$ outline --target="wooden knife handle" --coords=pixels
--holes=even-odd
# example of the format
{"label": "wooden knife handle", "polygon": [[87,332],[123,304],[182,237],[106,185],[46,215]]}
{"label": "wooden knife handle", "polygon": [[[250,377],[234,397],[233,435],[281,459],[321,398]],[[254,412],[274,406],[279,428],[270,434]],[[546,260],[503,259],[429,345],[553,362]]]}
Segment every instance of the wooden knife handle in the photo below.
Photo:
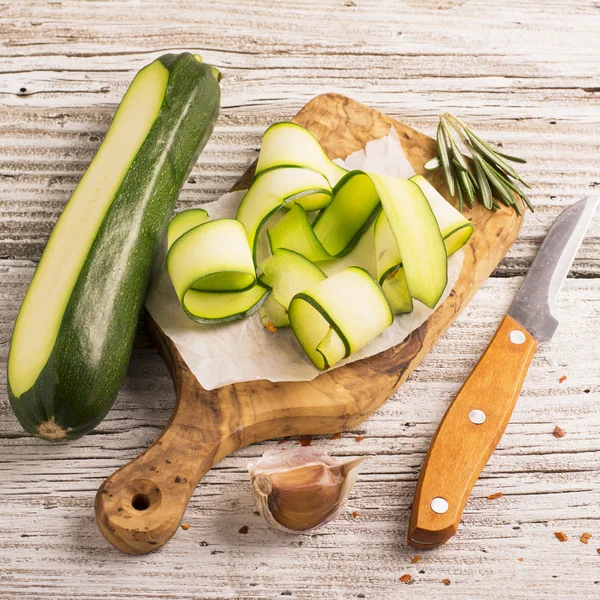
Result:
{"label": "wooden knife handle", "polygon": [[538,345],[536,340],[514,319],[507,315],[475,368],[448,409],[434,437],[424,462],[415,493],[408,532],[408,545],[423,549],[436,547],[448,541],[457,530],[463,511],[473,487],[490,456],[496,447],[508,424],[532,358]]}

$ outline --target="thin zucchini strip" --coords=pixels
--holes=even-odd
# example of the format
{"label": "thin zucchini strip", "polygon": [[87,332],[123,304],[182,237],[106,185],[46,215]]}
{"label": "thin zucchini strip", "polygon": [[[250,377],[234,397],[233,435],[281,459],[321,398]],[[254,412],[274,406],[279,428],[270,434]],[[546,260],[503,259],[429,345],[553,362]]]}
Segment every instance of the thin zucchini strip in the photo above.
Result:
{"label": "thin zucchini strip", "polygon": [[244,227],[240,222],[232,219],[219,219],[193,225],[204,218],[202,209],[195,209],[181,213],[174,218],[169,226],[170,247],[167,255],[166,266],[175,290],[185,312],[192,320],[202,323],[223,323],[244,318],[254,313],[266,299],[269,288],[257,281],[253,262]]}
{"label": "thin zucchini strip", "polygon": [[259,280],[272,289],[273,297],[283,308],[287,310],[292,299],[297,293],[301,292],[314,284],[327,278],[324,272],[317,266],[296,252],[284,249],[279,249],[273,255],[261,262],[260,268],[264,271]]}
{"label": "thin zucchini strip", "polygon": [[250,290],[240,292],[220,293],[203,292],[195,290],[189,290],[185,296],[185,300],[182,305],[187,315],[193,320],[200,323],[215,324],[230,322],[248,317],[259,309],[267,297],[269,290],[258,281]]}
{"label": "thin zucchini strip", "polygon": [[272,294],[269,294],[259,310],[263,324],[268,330],[273,331],[277,329],[289,326],[288,312],[274,299]]}
{"label": "thin zucchini strip", "polygon": [[327,155],[316,138],[305,128],[290,122],[282,122],[274,124],[267,129],[264,134],[256,170],[257,175],[269,170],[293,165],[294,166],[310,168],[324,175],[330,183],[330,187],[334,187],[347,171],[333,162]]}
{"label": "thin zucchini strip", "polygon": [[[402,267],[402,262],[399,249],[384,212],[380,212],[375,224],[375,235],[377,266],[377,277],[393,309],[395,314],[412,311],[412,305]],[[458,211],[447,202],[427,180],[420,175],[416,175],[409,179],[419,186],[425,195],[434,213],[444,241],[447,255],[451,255],[466,244],[472,233],[472,224]]]}
{"label": "thin zucchini strip", "polygon": [[390,228],[398,246],[408,287],[412,296],[430,308],[434,307],[442,295],[447,283],[447,257],[444,242],[436,219],[427,199],[417,184],[411,181],[373,173],[369,175],[380,197]]}
{"label": "thin zucchini strip", "polygon": [[267,229],[267,233],[270,247],[272,253],[281,248],[289,249],[300,254],[312,262],[318,262],[330,260],[332,257],[325,249],[315,234],[309,221],[306,211],[299,205],[294,205],[283,217],[279,222]]}
{"label": "thin zucchini strip", "polygon": [[357,267],[350,267],[333,276],[315,284],[303,292],[296,294],[289,305],[289,318],[294,334],[310,359],[317,368],[321,370],[330,367],[343,358],[360,349],[390,326],[393,320],[392,311],[381,289],[367,272]]}
{"label": "thin zucchini strip", "polygon": [[385,213],[381,211],[376,220],[374,229],[376,253],[377,273],[377,279],[381,286],[389,275],[397,270],[401,265],[402,261],[398,247]]}
{"label": "thin zucchini strip", "polygon": [[446,248],[447,255],[450,256],[465,245],[472,235],[473,229],[472,223],[461,213],[457,210],[421,175],[415,175],[409,180],[417,184],[426,197],[437,220]]}
{"label": "thin zucchini strip", "polygon": [[412,312],[413,308],[412,298],[405,277],[403,268],[400,266],[397,270],[389,274],[384,280],[382,284],[382,289],[387,299],[394,314],[402,314]]}
{"label": "thin zucchini strip", "polygon": [[314,233],[331,257],[341,257],[349,253],[376,217],[380,209],[380,199],[377,190],[374,186],[370,175],[361,171],[353,171],[346,174],[333,191],[333,200],[325,210],[320,213],[313,225]]}
{"label": "thin zucchini strip", "polygon": [[238,221],[231,219],[218,219],[195,227],[178,238],[171,247],[167,255],[166,266],[177,294],[182,304],[186,305],[186,295],[190,289],[205,292],[239,292],[247,290],[254,286],[256,278],[252,257],[248,245],[244,226]]}
{"label": "thin zucchini strip", "polygon": [[260,173],[241,201],[236,218],[245,226],[254,261],[256,261],[256,250],[258,235],[261,227],[278,209],[287,204],[297,203],[307,210],[315,210],[323,208],[331,202],[332,195],[329,183],[325,177],[314,170],[295,167],[283,167]]}
{"label": "thin zucchini strip", "polygon": [[167,233],[168,248],[170,248],[175,241],[185,233],[197,226],[202,224],[209,220],[208,214],[204,209],[198,208],[184,210],[172,218],[168,226],[168,235]]}

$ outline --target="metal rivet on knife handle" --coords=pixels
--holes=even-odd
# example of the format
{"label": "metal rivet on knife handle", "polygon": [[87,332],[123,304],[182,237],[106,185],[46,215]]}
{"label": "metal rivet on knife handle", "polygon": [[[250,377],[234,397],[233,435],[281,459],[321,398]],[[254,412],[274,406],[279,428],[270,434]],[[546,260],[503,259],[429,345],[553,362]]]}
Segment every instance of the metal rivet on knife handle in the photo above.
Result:
{"label": "metal rivet on knife handle", "polygon": [[470,411],[468,417],[471,423],[478,425],[483,424],[487,418],[485,412],[479,409],[475,409]]}
{"label": "metal rivet on knife handle", "polygon": [[526,341],[526,337],[525,335],[522,331],[518,330],[514,330],[510,332],[509,337],[510,341],[514,344],[518,344],[518,345],[522,344]]}
{"label": "metal rivet on knife handle", "polygon": [[431,501],[430,506],[433,512],[439,514],[443,514],[447,512],[449,507],[448,503],[445,499],[440,497],[436,497]]}

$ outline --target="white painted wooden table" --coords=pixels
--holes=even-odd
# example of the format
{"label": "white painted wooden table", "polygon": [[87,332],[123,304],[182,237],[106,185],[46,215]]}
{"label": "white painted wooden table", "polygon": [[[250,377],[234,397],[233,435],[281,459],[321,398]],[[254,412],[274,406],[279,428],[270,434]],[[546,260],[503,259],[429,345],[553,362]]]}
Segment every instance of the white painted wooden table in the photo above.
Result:
{"label": "white painted wooden table", "polygon": [[[537,353],[511,424],[474,491],[458,535],[444,547],[422,554],[418,564],[404,541],[414,485],[429,441],[443,412],[483,350],[515,292],[548,225],[564,206],[600,191],[600,3],[592,0],[239,0],[196,2],[189,0],[68,1],[0,0],[0,353],[0,599],[241,598],[499,598],[600,598],[600,299],[600,217],[594,222],[558,303],[562,326],[552,342]],[[530,160],[522,172],[532,184],[536,213],[529,216],[519,241],[463,314],[400,391],[357,431],[336,440],[315,440],[334,455],[371,454],[343,516],[313,535],[290,537],[271,530],[254,514],[245,465],[270,445],[249,447],[226,459],[201,482],[185,516],[190,526],[160,551],[143,557],[124,556],[107,544],[95,527],[93,497],[102,479],[149,445],[167,421],[174,401],[168,372],[141,328],[127,378],[115,407],[95,432],[72,444],[49,445],[24,434],[12,414],[6,395],[6,360],[13,321],[48,234],[102,138],[119,101],[135,72],[162,52],[195,49],[224,72],[222,114],[213,137],[181,195],[180,208],[214,199],[227,190],[254,159],[262,131],[273,121],[289,118],[316,93],[340,91],[432,134],[439,113],[454,110],[488,137]],[[561,440],[551,434],[557,423],[567,432]],[[411,586],[398,581],[405,572],[414,576]],[[570,540],[560,544],[553,532],[564,531]],[[586,546],[578,540],[584,531],[594,535]],[[502,491],[504,497],[490,502],[485,496]],[[247,535],[237,534],[242,525],[250,527]]]}

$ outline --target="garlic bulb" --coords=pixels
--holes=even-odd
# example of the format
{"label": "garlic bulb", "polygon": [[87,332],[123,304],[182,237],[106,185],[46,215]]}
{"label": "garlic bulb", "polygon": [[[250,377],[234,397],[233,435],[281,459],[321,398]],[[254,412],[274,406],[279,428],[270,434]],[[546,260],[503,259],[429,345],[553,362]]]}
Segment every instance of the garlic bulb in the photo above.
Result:
{"label": "garlic bulb", "polygon": [[347,500],[356,480],[364,457],[347,460],[341,460],[330,457],[325,453],[310,447],[301,447],[288,450],[269,450],[255,463],[249,465],[254,499],[258,511],[269,524],[282,531],[289,533],[307,532],[323,525],[336,517]]}

